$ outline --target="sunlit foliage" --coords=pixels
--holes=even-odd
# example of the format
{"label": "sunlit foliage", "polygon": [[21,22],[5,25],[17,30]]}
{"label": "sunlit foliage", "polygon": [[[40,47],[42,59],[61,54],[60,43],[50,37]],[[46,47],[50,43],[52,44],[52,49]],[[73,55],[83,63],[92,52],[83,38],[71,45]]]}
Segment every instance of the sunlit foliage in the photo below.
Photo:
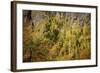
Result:
{"label": "sunlit foliage", "polygon": [[91,23],[90,25],[91,19],[90,20],[91,16],[89,13],[81,13],[67,12],[63,12],[39,11],[34,11],[24,10],[23,13],[23,20],[24,18],[23,27],[23,62],[29,62],[46,61],[52,61],[69,60],[75,60],[90,59],[91,57]]}

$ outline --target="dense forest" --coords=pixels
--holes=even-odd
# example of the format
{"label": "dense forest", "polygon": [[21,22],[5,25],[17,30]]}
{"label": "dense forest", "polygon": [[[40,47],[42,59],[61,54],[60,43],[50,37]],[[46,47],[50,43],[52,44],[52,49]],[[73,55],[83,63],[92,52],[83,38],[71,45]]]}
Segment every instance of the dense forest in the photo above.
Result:
{"label": "dense forest", "polygon": [[56,61],[73,60],[77,60],[90,59],[91,57],[91,22],[91,14],[89,13],[85,13],[67,12],[49,11],[41,11],[31,10],[33,11],[27,10],[23,10],[23,62],[33,62],[50,61]]}

